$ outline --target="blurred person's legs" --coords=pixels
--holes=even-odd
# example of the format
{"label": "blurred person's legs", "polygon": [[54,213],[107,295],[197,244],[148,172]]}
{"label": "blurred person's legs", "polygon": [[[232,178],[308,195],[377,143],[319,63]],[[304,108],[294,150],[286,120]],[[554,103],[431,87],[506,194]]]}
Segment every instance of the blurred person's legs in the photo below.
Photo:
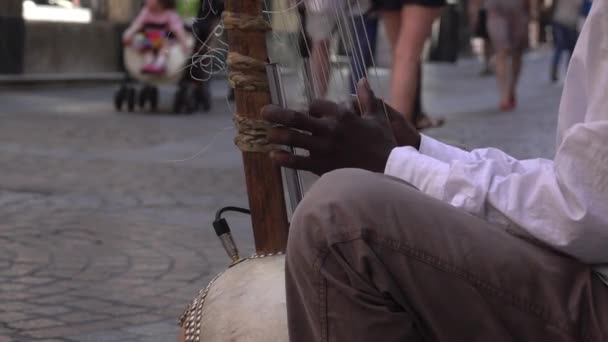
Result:
{"label": "blurred person's legs", "polygon": [[[214,70],[212,66],[205,65],[208,59],[204,58],[210,53],[212,47],[214,47],[220,37],[215,36],[217,25],[219,24],[221,12],[217,12],[222,8],[217,9],[213,7],[208,9],[209,4],[203,3],[193,27],[193,32],[196,42],[192,58],[192,65],[186,72],[186,77],[192,84],[195,90],[196,103],[201,105],[205,111],[211,110],[211,100],[210,81]],[[229,100],[233,95],[233,90],[231,87],[227,96]]]}
{"label": "blurred person's legs", "polygon": [[530,21],[527,12],[521,11],[516,13],[511,13],[509,19],[510,29],[512,36],[512,40],[511,44],[512,48],[511,53],[511,72],[509,80],[509,98],[511,108],[516,106],[517,89],[523,65],[523,55],[529,44],[529,25]]}
{"label": "blurred person's legs", "polygon": [[489,37],[484,37],[483,40],[482,54],[483,62],[483,68],[481,72],[480,73],[481,76],[488,76],[493,74],[492,66],[491,63],[493,55],[493,49],[491,41]]}
{"label": "blurred person's legs", "polygon": [[587,266],[573,259],[512,235],[503,229],[426,195],[399,179],[360,170],[338,170],[322,177],[308,193],[293,217],[288,245],[286,269],[287,304],[290,342],[425,341],[557,341],[564,342],[600,340],[608,328],[608,290]]}
{"label": "blurred person's legs", "polygon": [[565,27],[558,23],[552,23],[552,31],[554,47],[554,51],[552,60],[551,71],[551,78],[552,82],[557,82],[559,77],[558,76],[558,70],[562,55],[565,50]]}
{"label": "blurred person's legs", "polygon": [[514,108],[516,105],[516,100],[517,88],[519,81],[522,69],[523,63],[523,58],[524,48],[516,48],[512,50],[511,61],[511,74],[509,80],[509,95],[510,105]]}
{"label": "blurred person's legs", "polygon": [[492,53],[493,53],[488,31],[488,18],[487,9],[483,8],[479,8],[475,13],[471,14],[471,20],[474,25],[474,30],[475,36],[481,40],[481,51],[482,57],[483,67],[480,73],[481,76],[487,76],[492,74],[491,63]]}
{"label": "blurred person's legs", "polygon": [[349,53],[351,75],[350,90],[351,95],[356,93],[356,83],[362,78],[367,76],[367,69],[374,65],[374,58],[376,50],[378,27],[378,18],[365,15],[361,16],[356,16],[352,18],[353,30],[357,42]]}
{"label": "blurred person's legs", "polygon": [[488,31],[496,52],[496,74],[499,91],[500,101],[500,109],[504,111],[513,109],[516,104],[516,91],[522,65],[522,57],[528,41],[528,16],[523,12],[516,11],[512,12],[500,11],[490,9],[488,12]]}
{"label": "blurred person's legs", "polygon": [[508,61],[511,51],[509,26],[507,17],[504,14],[494,10],[489,10],[488,15],[488,31],[495,48],[496,64],[496,76],[498,85],[501,108],[503,110],[503,105],[508,101],[509,95],[508,90],[509,86],[508,77]]}
{"label": "blurred person's legs", "polygon": [[329,84],[331,74],[330,51],[331,39],[324,39],[313,42],[311,57],[311,69],[313,77],[313,86],[315,97],[319,98],[323,98],[326,96]]}
{"label": "blurred person's legs", "polygon": [[435,18],[435,14],[430,15],[428,8],[415,5],[403,5],[400,10],[386,11],[382,14],[385,23],[387,35],[392,49],[392,65],[390,98],[391,106],[404,115],[411,123],[416,124],[414,108],[420,68],[420,57],[425,42],[430,33],[432,22]]}
{"label": "blurred person's legs", "polygon": [[331,76],[331,70],[330,55],[332,35],[336,25],[336,19],[331,11],[322,12],[318,11],[308,10],[306,14],[306,30],[308,35],[312,42],[310,57],[310,66],[312,79],[313,93],[316,98],[324,98],[327,94],[328,89]]}
{"label": "blurred person's legs", "polygon": [[551,81],[556,82],[559,78],[559,70],[562,54],[567,51],[567,59],[566,66],[568,65],[578,38],[578,32],[576,28],[571,28],[559,23],[553,23],[552,29],[554,44],[554,53],[551,68]]}
{"label": "blurred person's legs", "polygon": [[[194,62],[191,68],[191,73],[197,85],[196,93],[203,107],[207,110],[211,108],[211,92],[209,88],[213,66],[205,65],[209,61],[201,58],[210,53],[211,49],[217,46],[219,40],[225,39],[222,36],[223,29],[219,26],[222,14],[224,10],[224,3],[220,0],[200,0],[197,17],[193,25],[193,32],[195,36],[196,42],[193,59]],[[234,89],[228,86],[228,93],[226,97],[228,101],[234,101]]]}

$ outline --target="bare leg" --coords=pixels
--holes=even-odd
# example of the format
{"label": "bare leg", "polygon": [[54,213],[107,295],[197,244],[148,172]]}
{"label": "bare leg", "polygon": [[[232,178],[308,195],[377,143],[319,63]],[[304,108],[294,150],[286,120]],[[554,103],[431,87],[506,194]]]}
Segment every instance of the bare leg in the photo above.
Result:
{"label": "bare leg", "polygon": [[489,75],[493,74],[492,73],[491,63],[492,53],[493,55],[492,47],[490,39],[486,38],[484,39],[483,40],[483,56],[484,68],[482,71],[482,76]]}
{"label": "bare leg", "polygon": [[394,52],[395,45],[397,44],[397,41],[401,27],[401,16],[400,12],[396,11],[387,11],[382,14],[385,26],[387,36],[390,45]]}
{"label": "bare leg", "polygon": [[496,74],[499,92],[500,99],[500,108],[503,110],[507,110],[510,94],[510,83],[508,77],[508,57],[509,55],[507,50],[499,50],[496,54]]}
{"label": "bare leg", "polygon": [[513,49],[512,58],[511,73],[511,77],[509,87],[510,99],[512,102],[513,107],[515,104],[516,93],[522,67],[522,59],[523,51],[518,49],[514,50]]}
{"label": "bare leg", "polygon": [[403,6],[401,12],[387,12],[383,14],[386,24],[387,34],[393,50],[393,58],[391,88],[391,104],[395,109],[404,114],[409,121],[413,123],[413,108],[415,99],[419,66],[419,61],[424,43],[430,32],[433,21],[439,12],[439,10],[430,10],[424,7],[413,5]]}
{"label": "bare leg", "polygon": [[314,76],[313,81],[315,97],[324,98],[327,94],[327,93],[331,71],[330,70],[330,63],[329,59],[330,55],[330,39],[325,39],[314,43],[311,59],[311,68]]}

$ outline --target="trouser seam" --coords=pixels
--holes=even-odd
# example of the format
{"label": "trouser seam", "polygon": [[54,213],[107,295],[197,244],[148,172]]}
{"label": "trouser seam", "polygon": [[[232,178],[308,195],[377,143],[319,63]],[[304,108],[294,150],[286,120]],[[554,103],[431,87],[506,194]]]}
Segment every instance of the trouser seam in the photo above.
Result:
{"label": "trouser seam", "polygon": [[319,304],[319,322],[321,334],[321,342],[328,342],[328,320],[327,313],[328,309],[327,302],[327,283],[326,279],[322,276],[321,269],[326,259],[329,254],[329,248],[318,248],[316,256],[313,263],[313,269],[315,273],[317,280],[318,291],[318,295],[317,299]]}
{"label": "trouser seam", "polygon": [[[514,295],[486,282],[478,277],[467,271],[454,266],[448,262],[426,252],[411,246],[411,245],[388,238],[379,238],[368,233],[371,231],[364,229],[362,233],[358,231],[357,236],[347,233],[340,235],[336,242],[332,242],[330,246],[341,244],[345,244],[357,240],[362,240],[370,244],[375,244],[379,246],[388,248],[406,255],[413,259],[442,271],[456,276],[466,281],[478,290],[520,309],[540,318],[547,324],[572,336],[575,333],[562,321],[554,322],[552,318],[547,315],[548,310],[521,297]],[[584,336],[585,341],[591,342],[594,340],[589,336]],[[319,266],[319,272],[323,263],[322,261]]]}

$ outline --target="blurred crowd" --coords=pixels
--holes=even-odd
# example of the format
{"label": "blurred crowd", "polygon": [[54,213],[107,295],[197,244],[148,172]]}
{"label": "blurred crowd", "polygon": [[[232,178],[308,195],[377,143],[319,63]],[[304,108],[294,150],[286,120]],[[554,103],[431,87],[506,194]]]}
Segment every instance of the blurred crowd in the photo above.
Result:
{"label": "blurred crowd", "polygon": [[[554,82],[559,81],[559,70],[563,55],[567,54],[566,66],[577,42],[579,31],[591,7],[591,0],[552,0],[544,2],[537,0],[473,0],[469,7],[469,15],[475,35],[483,41],[483,50],[484,68],[481,75],[487,75],[492,73],[494,68],[497,78],[500,97],[499,108],[504,111],[512,110],[516,105],[517,85],[522,68],[522,56],[530,41],[530,31],[531,23],[539,23],[539,30],[549,29],[554,47],[554,54],[550,70],[550,79]],[[495,64],[493,69],[490,64]]]}
{"label": "blurred crowd", "polygon": [[[348,1],[334,0],[307,0],[306,4],[307,33],[312,46],[311,63],[315,93],[316,97],[324,97],[327,93],[330,65],[329,61],[331,41],[336,34],[344,36],[338,14],[350,11],[353,16],[351,31],[355,41],[350,58],[353,83],[365,75],[366,69],[373,64],[378,31],[378,21],[382,20],[393,54],[391,86],[391,105],[406,116],[410,122],[420,129],[439,126],[444,120],[432,118],[424,112],[421,99],[421,49],[431,26],[428,22],[435,20],[439,15],[428,8],[444,6],[446,1],[434,0],[415,1],[380,0],[372,1],[370,10],[353,13],[352,8]],[[566,66],[578,38],[578,33],[591,6],[591,0],[470,0],[467,4],[470,26],[475,36],[483,41],[482,51],[484,63],[482,75],[496,74],[499,97],[498,108],[502,111],[511,111],[517,106],[517,87],[523,63],[522,56],[532,41],[540,36],[549,36],[547,40],[553,43],[555,51],[550,70],[550,79],[556,83],[560,77],[560,67],[566,54]],[[452,31],[457,31],[459,27],[452,27]]]}
{"label": "blurred crowd", "polygon": [[[443,125],[443,119],[430,116],[425,113],[422,102],[422,54],[425,42],[431,33],[433,23],[441,14],[447,0],[302,0],[294,3],[299,9],[303,24],[303,56],[308,58],[312,98],[325,98],[332,73],[331,57],[337,36],[346,47],[351,75],[350,92],[354,94],[357,81],[367,75],[367,69],[376,64],[376,49],[381,22],[392,52],[390,91],[390,104],[420,130]],[[550,27],[548,36],[555,50],[550,69],[550,79],[556,83],[560,78],[560,66],[567,62],[575,46],[582,23],[591,6],[591,0],[469,0],[466,4],[469,24],[474,36],[483,41],[483,75],[496,74],[499,98],[498,108],[502,111],[511,111],[517,106],[517,87],[522,67],[524,53],[529,46],[534,26],[538,35]],[[141,51],[145,61],[139,71],[144,74],[162,75],[167,72],[168,49],[163,48],[165,32],[172,32],[184,51],[188,49],[180,17],[195,17],[192,33],[200,40],[195,47],[195,54],[205,54],[207,46],[199,42],[210,36],[223,11],[223,1],[173,0],[146,0],[141,12],[124,36],[124,43]],[[195,69],[184,78],[194,81],[207,79],[205,71]],[[208,94],[204,84],[198,94]],[[460,27],[451,27],[456,32]]]}

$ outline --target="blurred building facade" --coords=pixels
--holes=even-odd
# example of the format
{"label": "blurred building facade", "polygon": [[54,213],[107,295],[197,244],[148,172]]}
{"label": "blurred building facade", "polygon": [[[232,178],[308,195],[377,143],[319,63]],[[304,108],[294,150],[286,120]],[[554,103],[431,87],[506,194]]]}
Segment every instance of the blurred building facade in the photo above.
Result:
{"label": "blurred building facade", "polygon": [[[120,34],[141,6],[141,0],[81,0],[77,1],[27,0],[0,0],[0,74],[35,74],[115,72],[122,70]],[[83,19],[78,22],[73,22],[76,17]]]}
{"label": "blurred building facade", "polygon": [[[142,4],[143,0],[0,0],[0,74],[46,74],[69,73],[94,73],[122,71],[122,51],[120,37],[129,22],[137,13]],[[468,49],[469,28],[466,13],[467,0],[450,0],[450,11],[446,10],[441,27],[434,30],[432,45],[439,47],[440,56],[439,60],[450,60],[455,50],[461,51]],[[276,34],[295,34],[301,27],[297,19],[295,10],[290,14],[272,15],[270,19]],[[272,13],[277,13],[293,7],[293,0],[272,0]],[[270,45],[270,50],[274,55],[289,55],[279,47]],[[378,59],[379,64],[391,64],[382,60],[383,55]],[[59,16],[43,18],[45,14]],[[76,18],[82,18],[82,22],[74,22]],[[380,45],[386,39],[380,38]]]}

